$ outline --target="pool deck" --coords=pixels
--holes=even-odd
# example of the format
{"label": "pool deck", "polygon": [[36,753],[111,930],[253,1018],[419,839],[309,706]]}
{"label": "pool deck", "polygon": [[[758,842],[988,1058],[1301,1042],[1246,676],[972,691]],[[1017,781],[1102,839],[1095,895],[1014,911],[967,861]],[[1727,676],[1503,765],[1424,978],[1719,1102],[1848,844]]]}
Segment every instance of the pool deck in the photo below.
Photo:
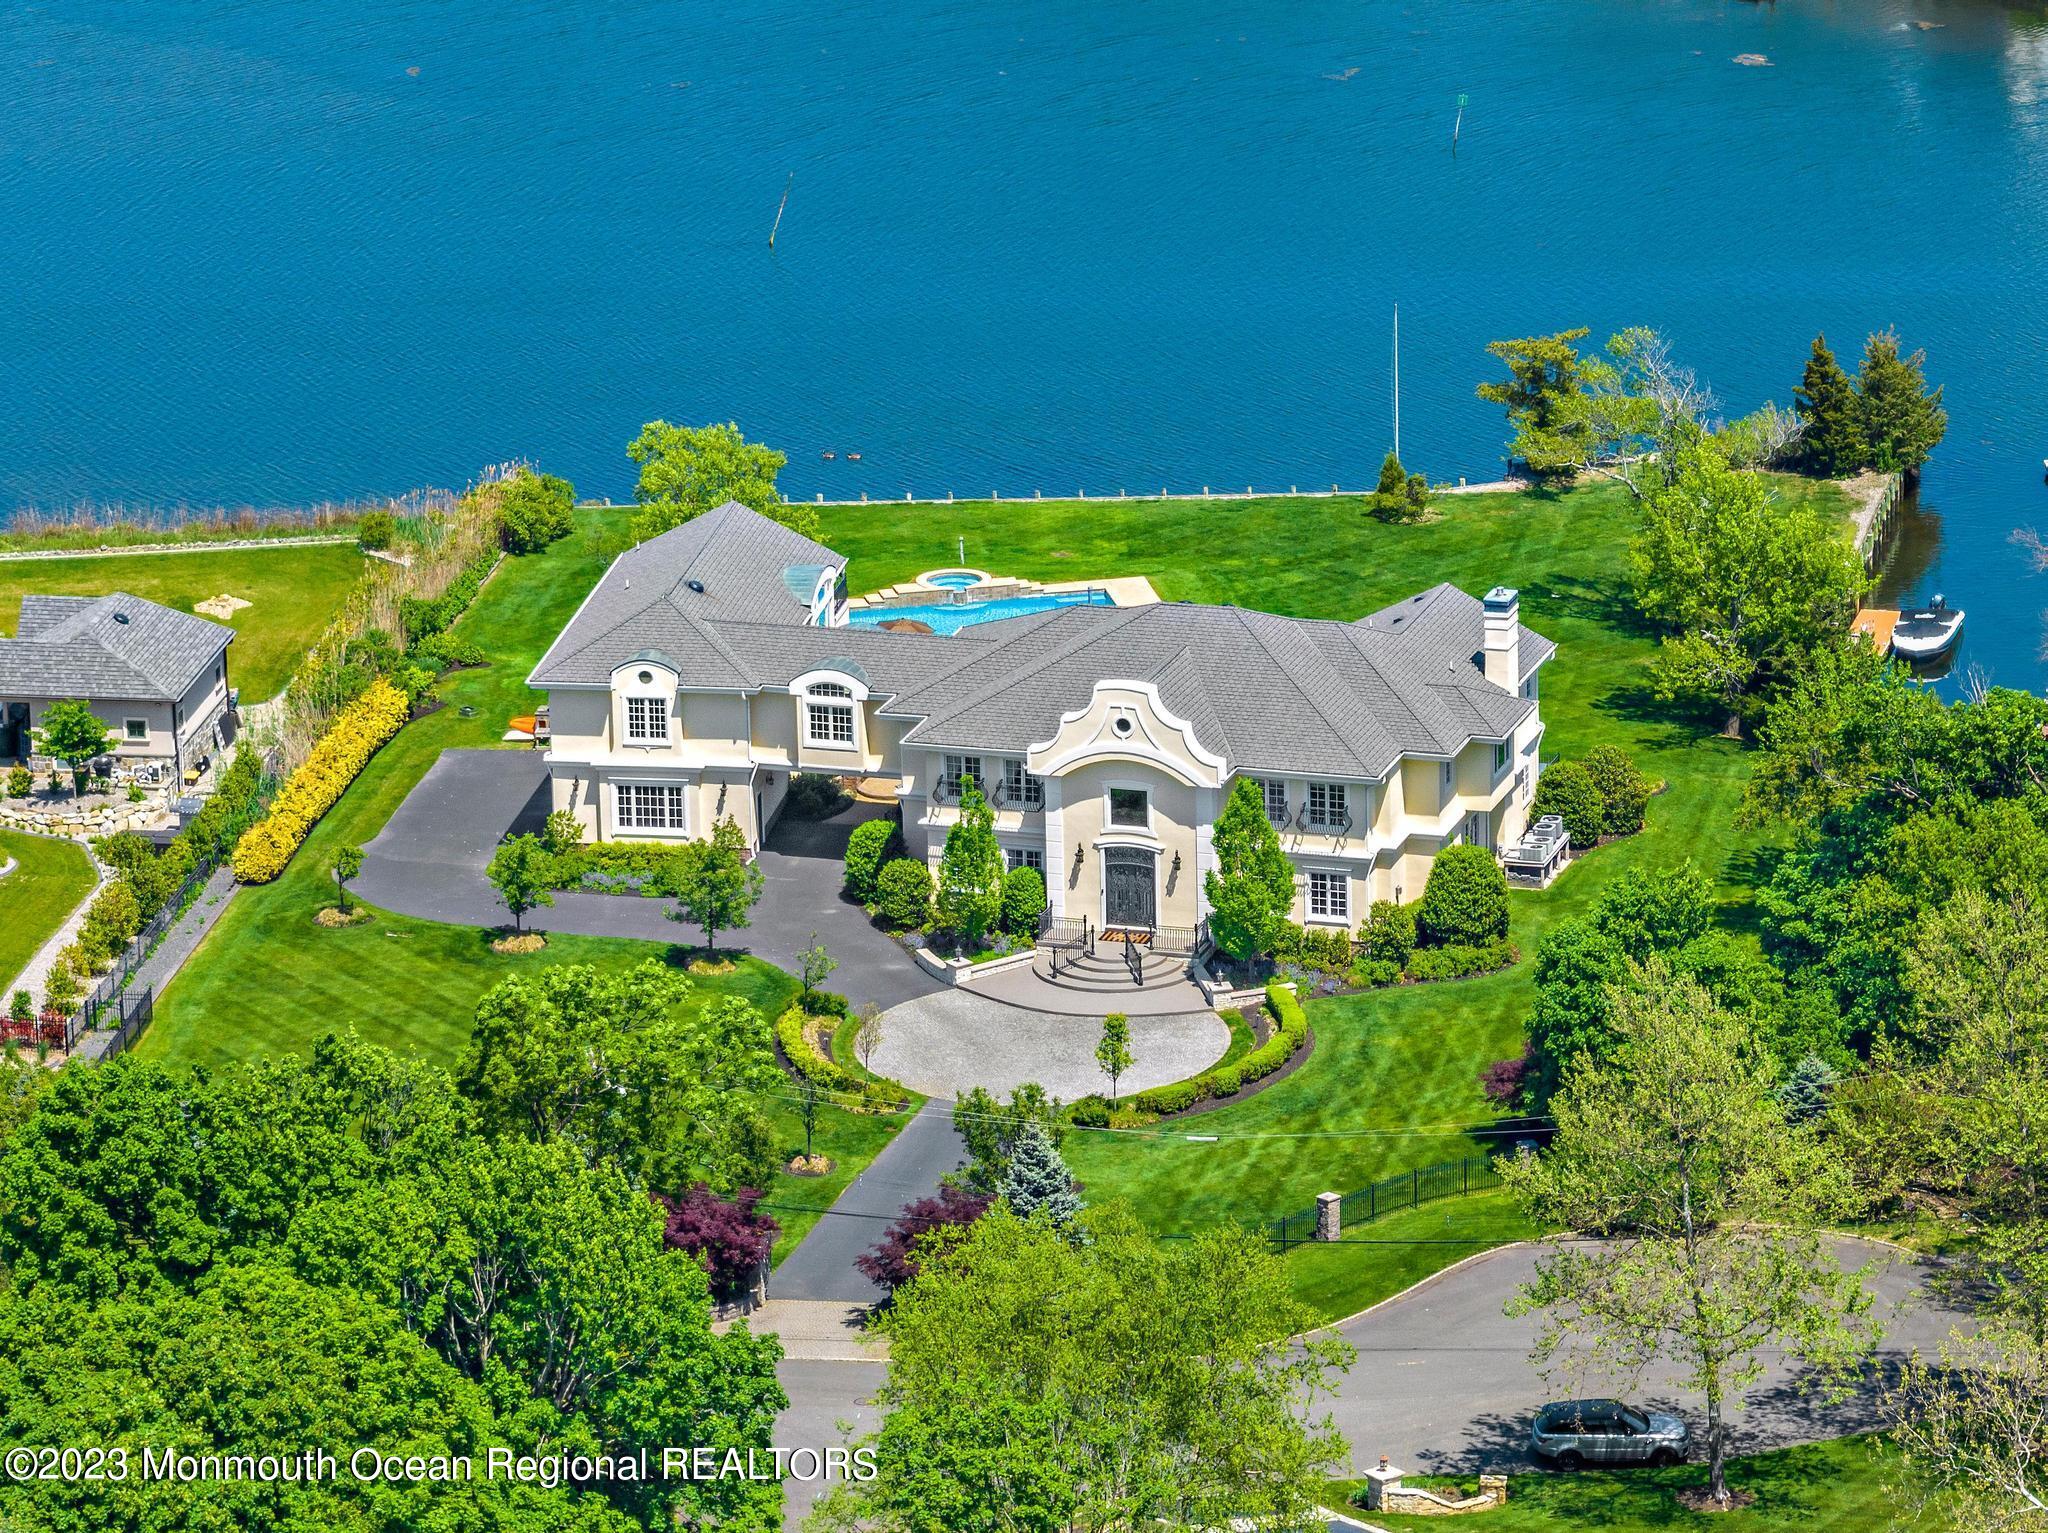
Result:
{"label": "pool deck", "polygon": [[[1161,599],[1145,576],[1128,576],[1100,580],[1043,582],[997,575],[984,582],[1005,597],[1102,590],[1117,608],[1157,604]],[[848,612],[907,605],[919,602],[942,602],[959,593],[957,588],[914,582],[890,586],[849,600]]]}

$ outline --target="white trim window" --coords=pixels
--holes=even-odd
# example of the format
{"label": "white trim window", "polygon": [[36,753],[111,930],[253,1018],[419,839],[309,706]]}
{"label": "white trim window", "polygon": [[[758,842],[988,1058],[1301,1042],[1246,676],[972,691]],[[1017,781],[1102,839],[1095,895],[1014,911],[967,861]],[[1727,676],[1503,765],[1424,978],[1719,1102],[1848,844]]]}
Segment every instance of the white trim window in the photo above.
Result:
{"label": "white trim window", "polygon": [[1493,770],[1496,778],[1505,771],[1509,763],[1511,755],[1511,745],[1506,741],[1495,743]]}
{"label": "white trim window", "polygon": [[1004,850],[1006,871],[1014,871],[1021,867],[1029,867],[1044,873],[1045,857],[1043,850],[1038,848],[1005,847]]}
{"label": "white trim window", "polygon": [[1002,785],[1004,802],[1008,805],[1024,808],[1040,808],[1044,802],[1044,779],[1025,770],[1025,763],[1021,759],[1007,758],[1004,762],[1004,772]]}
{"label": "white trim window", "polygon": [[855,743],[855,723],[851,689],[843,684],[832,682],[816,682],[808,688],[805,702],[806,744],[830,748],[851,748]]}
{"label": "white trim window", "polygon": [[1283,825],[1288,821],[1289,813],[1285,779],[1254,779],[1260,788],[1267,817],[1273,823]]}
{"label": "white trim window", "polygon": [[686,829],[686,788],[681,785],[622,783],[615,786],[616,823],[619,829],[650,831],[682,831]]}
{"label": "white trim window", "polygon": [[1308,917],[1312,920],[1350,922],[1349,874],[1341,871],[1310,870],[1307,874],[1306,901]]}
{"label": "white trim window", "polygon": [[939,786],[944,797],[957,799],[963,791],[965,780],[971,778],[977,788],[985,790],[986,782],[983,772],[983,758],[977,755],[949,754],[943,756],[943,768]]}
{"label": "white trim window", "polygon": [[1307,822],[1312,826],[1323,828],[1342,828],[1348,818],[1347,788],[1343,783],[1311,782],[1307,786]]}
{"label": "white trim window", "polygon": [[1110,786],[1107,791],[1106,824],[1113,829],[1150,829],[1150,806],[1149,793],[1146,789],[1134,787]]}
{"label": "white trim window", "polygon": [[660,696],[630,696],[624,699],[625,739],[628,744],[666,744],[670,741],[668,699]]}
{"label": "white trim window", "polygon": [[150,727],[147,719],[133,718],[125,718],[124,723],[124,736],[126,743],[147,743],[150,737]]}

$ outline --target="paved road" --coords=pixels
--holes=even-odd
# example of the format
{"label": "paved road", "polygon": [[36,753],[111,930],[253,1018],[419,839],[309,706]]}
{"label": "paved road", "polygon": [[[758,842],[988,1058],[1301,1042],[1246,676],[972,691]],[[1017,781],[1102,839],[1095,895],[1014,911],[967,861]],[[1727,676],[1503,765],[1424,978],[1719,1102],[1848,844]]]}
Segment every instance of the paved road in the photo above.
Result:
{"label": "paved road", "polygon": [[[1502,1307],[1532,1272],[1538,1248],[1520,1245],[1490,1252],[1336,1328],[1360,1355],[1328,1408],[1351,1446],[1355,1468],[1362,1470],[1384,1453],[1398,1466],[1426,1473],[1526,1472],[1529,1415],[1549,1399],[1615,1393],[1698,1420],[1668,1371],[1653,1374],[1636,1387],[1596,1376],[1574,1382],[1561,1373],[1548,1383],[1529,1360],[1538,1318],[1509,1319]],[[1923,1292],[1930,1265],[1868,1243],[1844,1239],[1835,1248],[1845,1264],[1879,1263],[1872,1284],[1886,1337],[1864,1385],[1847,1401],[1829,1405],[1801,1391],[1796,1371],[1776,1356],[1734,1420],[1736,1451],[1745,1453],[1853,1434],[1874,1427],[1880,1384],[1915,1347],[1930,1354],[1961,1317]],[[782,1374],[793,1404],[777,1424],[777,1443],[810,1444],[838,1418],[871,1423],[874,1412],[865,1405],[886,1374],[880,1362],[788,1362]]]}
{"label": "paved road", "polygon": [[[877,1072],[927,1094],[952,1097],[978,1085],[1004,1095],[1031,1080],[1065,1102],[1109,1088],[1093,1054],[1102,1034],[1101,1014],[1085,1017],[1025,1010],[967,989],[950,989],[893,1007],[884,1017],[883,1036],[872,1064]],[[1130,1015],[1131,1047],[1136,1062],[1116,1083],[1121,1094],[1194,1076],[1221,1058],[1229,1045],[1229,1028],[1214,1011],[1203,1011],[1161,1016]],[[1112,997],[1100,1004],[1103,1010],[1115,1004]]]}
{"label": "paved road", "polygon": [[906,1204],[936,1191],[940,1177],[964,1163],[965,1147],[952,1125],[949,1102],[929,1102],[846,1190],[771,1276],[770,1293],[777,1300],[831,1300],[872,1304],[882,1292],[856,1269],[854,1259],[873,1245]]}
{"label": "paved road", "polygon": [[[550,805],[546,761],[538,750],[446,750],[365,850],[364,868],[352,887],[366,902],[399,913],[455,925],[496,926],[508,918],[482,873],[501,839],[541,829]],[[855,1003],[891,1006],[941,989],[885,934],[875,929],[859,906],[841,897],[840,863],[853,825],[885,810],[859,805],[827,822],[785,820],[774,829],[760,860],[767,884],[748,928],[720,936],[725,945],[744,949],[789,972],[798,971],[797,953],[811,944],[813,931],[842,965],[830,981]],[[703,935],[694,925],[667,920],[668,902],[617,895],[557,893],[554,906],[531,913],[527,923],[538,930],[697,943]]]}

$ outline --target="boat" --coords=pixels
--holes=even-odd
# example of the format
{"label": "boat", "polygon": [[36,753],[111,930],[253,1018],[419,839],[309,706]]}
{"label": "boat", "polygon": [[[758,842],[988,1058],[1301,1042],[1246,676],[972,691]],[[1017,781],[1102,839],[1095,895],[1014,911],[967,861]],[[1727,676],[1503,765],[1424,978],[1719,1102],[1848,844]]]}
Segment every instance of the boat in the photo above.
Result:
{"label": "boat", "polygon": [[855,462],[861,461],[862,454],[856,451],[849,451],[846,455],[847,460]]}
{"label": "boat", "polygon": [[821,458],[828,461],[834,460],[837,456],[835,452],[831,450],[826,450],[821,453]]}
{"label": "boat", "polygon": [[1903,609],[1892,632],[1891,645],[1893,653],[1903,659],[1918,661],[1935,659],[1947,653],[1959,639],[1965,616],[1964,610],[1949,607],[1944,596],[1936,594],[1929,606]]}

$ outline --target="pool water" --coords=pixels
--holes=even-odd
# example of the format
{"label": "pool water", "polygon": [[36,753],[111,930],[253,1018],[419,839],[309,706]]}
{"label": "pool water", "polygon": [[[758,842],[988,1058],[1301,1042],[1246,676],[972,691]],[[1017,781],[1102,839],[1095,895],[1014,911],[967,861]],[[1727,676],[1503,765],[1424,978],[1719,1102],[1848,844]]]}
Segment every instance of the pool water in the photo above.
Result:
{"label": "pool water", "polygon": [[854,626],[875,627],[888,620],[907,619],[921,621],[940,634],[952,634],[976,624],[1040,612],[1053,607],[1114,605],[1107,592],[1098,590],[1035,594],[952,604],[917,605],[867,609],[853,613],[848,621]]}
{"label": "pool water", "polygon": [[936,573],[925,578],[925,584],[937,588],[951,590],[962,590],[981,583],[983,577],[972,572],[964,571]]}

